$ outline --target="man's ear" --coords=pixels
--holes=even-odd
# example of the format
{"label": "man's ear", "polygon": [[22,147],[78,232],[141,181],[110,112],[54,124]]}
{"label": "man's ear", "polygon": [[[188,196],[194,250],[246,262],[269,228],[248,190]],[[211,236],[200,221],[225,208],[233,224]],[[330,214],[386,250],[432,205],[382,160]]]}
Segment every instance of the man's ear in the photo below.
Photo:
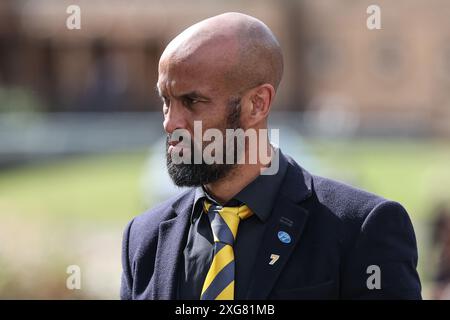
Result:
{"label": "man's ear", "polygon": [[252,89],[249,93],[249,100],[251,101],[250,116],[250,121],[254,123],[259,123],[261,120],[266,119],[270,111],[271,106],[275,95],[275,91],[274,87],[270,84],[264,84]]}

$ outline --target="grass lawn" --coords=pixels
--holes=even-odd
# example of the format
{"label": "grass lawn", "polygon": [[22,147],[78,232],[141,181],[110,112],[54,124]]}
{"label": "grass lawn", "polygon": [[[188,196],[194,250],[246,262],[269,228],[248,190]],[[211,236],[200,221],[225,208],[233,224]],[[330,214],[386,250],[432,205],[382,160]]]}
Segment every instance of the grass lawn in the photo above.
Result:
{"label": "grass lawn", "polygon": [[109,221],[128,219],[142,211],[139,186],[140,178],[146,155],[142,150],[135,153],[74,157],[56,162],[15,169],[0,173],[0,203],[25,216],[59,219],[75,219]]}

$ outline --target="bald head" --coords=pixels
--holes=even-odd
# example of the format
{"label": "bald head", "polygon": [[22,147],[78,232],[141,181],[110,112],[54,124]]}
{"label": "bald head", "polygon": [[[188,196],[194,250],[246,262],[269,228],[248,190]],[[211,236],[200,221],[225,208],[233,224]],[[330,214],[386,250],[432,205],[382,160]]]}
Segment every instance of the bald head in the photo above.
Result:
{"label": "bald head", "polygon": [[202,21],[185,30],[171,41],[162,54],[160,61],[160,69],[162,64],[188,64],[192,66],[192,70],[200,70],[222,78],[229,89],[238,92],[263,84],[271,84],[276,90],[281,80],[283,71],[283,59],[279,43],[269,28],[261,21],[253,17],[238,13],[225,13]]}

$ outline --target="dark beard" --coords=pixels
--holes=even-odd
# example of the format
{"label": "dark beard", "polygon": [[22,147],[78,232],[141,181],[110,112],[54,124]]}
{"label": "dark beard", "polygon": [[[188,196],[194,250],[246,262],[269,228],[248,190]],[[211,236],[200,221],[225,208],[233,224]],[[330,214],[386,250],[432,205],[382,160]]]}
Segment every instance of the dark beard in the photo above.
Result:
{"label": "dark beard", "polygon": [[[237,147],[234,148],[235,152],[233,164],[226,164],[225,158],[226,154],[226,143],[224,143],[223,150],[223,164],[206,164],[203,159],[203,156],[200,164],[194,164],[194,142],[191,140],[191,160],[189,164],[182,163],[180,164],[174,164],[168,151],[169,143],[169,136],[167,136],[166,145],[166,162],[169,175],[174,183],[176,185],[182,187],[193,187],[208,184],[219,180],[227,175],[232,170],[236,163],[237,157]],[[240,99],[236,99],[230,100],[229,105],[230,111],[227,116],[225,129],[235,129],[240,128]],[[225,138],[225,130],[222,131],[223,134]]]}

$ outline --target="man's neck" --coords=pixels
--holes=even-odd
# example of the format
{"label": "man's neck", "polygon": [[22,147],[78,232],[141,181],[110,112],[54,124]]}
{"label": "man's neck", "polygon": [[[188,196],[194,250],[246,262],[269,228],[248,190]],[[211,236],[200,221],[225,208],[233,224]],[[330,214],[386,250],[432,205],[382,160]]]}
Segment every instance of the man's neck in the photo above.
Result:
{"label": "man's neck", "polygon": [[[271,165],[264,165],[260,163],[255,164],[238,164],[223,178],[213,183],[208,184],[203,186],[209,194],[222,204],[226,203],[234,197],[238,193],[257,177],[260,175],[262,169]],[[272,156],[274,151],[270,144],[270,156]]]}

